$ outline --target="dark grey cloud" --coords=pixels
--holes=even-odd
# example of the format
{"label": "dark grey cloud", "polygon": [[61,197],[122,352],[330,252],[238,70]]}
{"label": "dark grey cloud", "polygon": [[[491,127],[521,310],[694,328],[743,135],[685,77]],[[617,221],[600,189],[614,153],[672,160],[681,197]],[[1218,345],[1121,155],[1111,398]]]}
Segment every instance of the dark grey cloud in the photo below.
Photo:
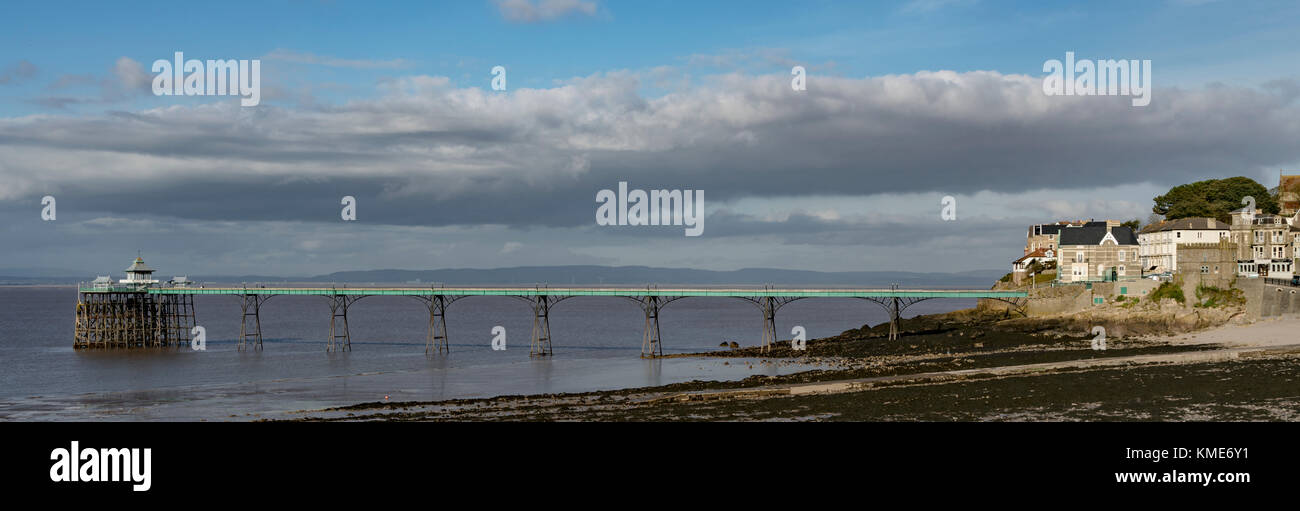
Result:
{"label": "dark grey cloud", "polygon": [[548,89],[523,89],[504,94],[451,87],[445,78],[413,77],[382,83],[380,98],[334,106],[292,110],[271,105],[241,109],[232,101],[85,117],[46,116],[0,120],[0,201],[21,199],[46,190],[105,214],[163,214],[202,220],[334,221],[343,195],[356,196],[364,220],[375,224],[432,225],[584,226],[593,223],[596,191],[627,180],[632,188],[704,189],[710,205],[751,197],[997,192],[1181,182],[1207,175],[1236,175],[1300,160],[1295,82],[1279,81],[1257,89],[1216,85],[1201,90],[1157,89],[1150,107],[1133,108],[1125,97],[1045,97],[1036,78],[990,72],[925,72],[858,79],[811,76],[807,92],[793,92],[786,76],[723,75],[690,89],[658,97],[641,96],[636,74],[614,73],[579,79]]}

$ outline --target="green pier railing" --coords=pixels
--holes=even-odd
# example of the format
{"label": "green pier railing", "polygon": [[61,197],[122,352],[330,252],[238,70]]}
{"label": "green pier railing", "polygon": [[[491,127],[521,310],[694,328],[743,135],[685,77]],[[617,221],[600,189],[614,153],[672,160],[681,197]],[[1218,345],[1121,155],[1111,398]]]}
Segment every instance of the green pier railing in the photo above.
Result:
{"label": "green pier railing", "polygon": [[718,297],[770,297],[793,298],[800,297],[899,298],[1015,298],[1028,297],[1025,291],[1008,291],[953,289],[865,289],[843,288],[816,289],[798,288],[714,288],[604,287],[598,288],[576,287],[311,287],[152,287],[142,290],[134,288],[83,288],[80,292],[143,292],[151,294],[240,295],[380,296],[612,296],[635,297],[661,296]]}

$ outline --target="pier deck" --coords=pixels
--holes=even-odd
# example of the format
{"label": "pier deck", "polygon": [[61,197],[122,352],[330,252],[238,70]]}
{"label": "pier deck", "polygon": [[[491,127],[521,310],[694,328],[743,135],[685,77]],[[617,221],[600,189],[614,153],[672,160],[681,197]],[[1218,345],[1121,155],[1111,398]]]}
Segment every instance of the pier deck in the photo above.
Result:
{"label": "pier deck", "polygon": [[[507,296],[530,302],[534,316],[530,348],[532,355],[552,355],[549,322],[549,308],[566,299],[581,296],[603,296],[620,297],[636,302],[643,310],[646,319],[642,356],[653,357],[663,355],[658,318],[661,308],[671,302],[690,297],[726,297],[746,300],[757,306],[763,317],[762,348],[767,349],[776,342],[775,313],[785,304],[807,298],[855,298],[873,302],[884,308],[890,319],[890,340],[898,339],[901,314],[909,305],[936,298],[971,298],[1003,301],[1021,311],[1028,299],[1027,292],[961,289],[842,288],[785,288],[769,286],[671,287],[644,286],[640,287],[456,286],[398,286],[394,287],[364,286],[298,287],[288,286],[243,285],[236,287],[160,287],[154,286],[132,287],[79,287],[82,303],[123,300],[130,296],[167,298],[200,295],[239,296],[243,302],[239,348],[262,349],[260,309],[263,302],[274,296],[321,296],[329,301],[331,316],[327,351],[347,351],[351,349],[347,321],[348,308],[356,301],[369,296],[406,296],[423,301],[429,310],[429,331],[425,353],[449,352],[445,324],[446,307],[455,301],[472,296]],[[168,310],[157,314],[167,326],[151,328],[147,325],[130,330],[137,337],[148,331],[174,332],[178,329]],[[79,308],[77,339],[87,338],[82,316]],[[153,321],[147,311],[140,318],[145,324]],[[186,319],[192,325],[193,311],[190,305]],[[158,344],[146,342],[132,342],[130,346]],[[130,300],[134,303],[153,303],[149,300]],[[90,347],[79,340],[77,347]]]}

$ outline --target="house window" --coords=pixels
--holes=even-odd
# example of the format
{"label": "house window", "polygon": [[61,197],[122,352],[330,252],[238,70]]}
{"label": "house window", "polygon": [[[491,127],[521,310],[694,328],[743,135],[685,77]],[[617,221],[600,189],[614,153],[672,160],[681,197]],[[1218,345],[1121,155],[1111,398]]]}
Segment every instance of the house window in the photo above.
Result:
{"label": "house window", "polygon": [[1125,261],[1126,259],[1126,251],[1122,250],[1118,252],[1118,260],[1121,261]]}

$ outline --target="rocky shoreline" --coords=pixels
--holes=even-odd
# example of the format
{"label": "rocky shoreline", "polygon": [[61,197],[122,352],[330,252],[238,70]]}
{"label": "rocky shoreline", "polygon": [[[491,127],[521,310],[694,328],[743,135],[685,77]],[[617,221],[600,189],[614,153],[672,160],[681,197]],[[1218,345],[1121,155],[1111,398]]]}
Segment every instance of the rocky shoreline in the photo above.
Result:
{"label": "rocky shoreline", "polygon": [[[1078,313],[1035,317],[1016,317],[1007,311],[980,307],[900,320],[901,340],[888,341],[889,324],[869,325],[831,337],[806,341],[806,350],[793,350],[789,341],[778,342],[766,351],[753,347],[674,355],[669,357],[712,357],[746,359],[745,363],[781,363],[806,361],[832,367],[779,376],[754,376],[738,381],[695,381],[655,387],[583,393],[516,396],[431,402],[371,403],[300,413],[303,420],[676,420],[653,410],[677,405],[674,397],[688,393],[727,391],[739,392],[749,400],[777,399],[781,386],[880,378],[909,380],[911,375],[961,373],[997,368],[1086,364],[1109,359],[1123,361],[1221,349],[1217,344],[1188,345],[1172,342],[1172,337],[1213,327],[1242,323],[1240,308],[1227,307],[1201,309],[1152,303],[1140,308],[1129,305],[1104,306]],[[1107,331],[1107,350],[1093,350],[1091,328],[1102,325]]]}

